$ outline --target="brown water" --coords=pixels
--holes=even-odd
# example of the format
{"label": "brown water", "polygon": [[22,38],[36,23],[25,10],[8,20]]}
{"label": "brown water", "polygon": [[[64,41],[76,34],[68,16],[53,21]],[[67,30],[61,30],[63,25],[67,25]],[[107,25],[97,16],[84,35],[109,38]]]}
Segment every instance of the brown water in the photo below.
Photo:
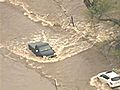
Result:
{"label": "brown water", "polygon": [[11,59],[0,54],[0,73],[1,71],[0,76],[0,90],[55,90],[54,85],[53,85],[49,82],[50,81],[46,79],[41,77],[40,75],[36,73],[32,70],[29,69],[25,67],[25,65],[18,62],[16,62],[11,57]]}
{"label": "brown water", "polygon": [[[86,10],[82,1],[78,0],[51,0],[6,0],[6,2],[0,4],[1,17],[0,22],[1,26],[0,33],[1,33],[0,51],[3,56],[1,59],[7,57],[6,61],[2,61],[5,66],[1,68],[3,69],[2,73],[5,72],[5,76],[2,81],[6,90],[10,90],[8,86],[7,88],[6,83],[9,83],[11,88],[15,87],[10,84],[18,85],[14,83],[10,83],[11,82],[6,80],[3,82],[6,77],[11,76],[10,79],[11,81],[13,78],[11,72],[7,72],[12,66],[16,65],[12,70],[13,73],[17,73],[14,75],[17,76],[18,70],[14,69],[20,67],[13,63],[17,62],[22,64],[26,67],[35,71],[40,74],[36,75],[34,72],[24,71],[23,66],[20,74],[24,72],[28,74],[32,74],[27,78],[30,79],[33,77],[37,78],[34,82],[35,84],[31,83],[30,84],[29,88],[27,87],[29,83],[25,86],[23,85],[25,81],[20,81],[20,84],[23,83],[19,88],[23,87],[26,90],[30,90],[32,86],[35,90],[46,90],[50,87],[58,90],[95,90],[95,88],[89,85],[89,79],[99,71],[107,70],[117,66],[117,61],[113,61],[115,62],[113,66],[110,66],[110,62],[105,59],[96,49],[90,49],[86,52],[82,52],[92,47],[96,42],[100,42],[108,39],[109,35],[108,31],[110,30],[111,32],[116,28],[110,27],[104,27],[104,24],[100,23],[96,25],[95,30],[91,29],[91,24],[85,18],[84,10]],[[27,44],[31,42],[35,42],[40,41],[48,42],[53,48],[56,52],[57,56],[56,58],[50,59],[44,58],[44,59],[36,57],[27,49]],[[39,82],[38,75],[42,75],[40,76],[48,79],[43,82]],[[74,21],[75,27],[73,27],[71,21],[70,16],[74,16]],[[36,86],[36,83],[42,83],[43,88]],[[9,67],[9,60],[12,60],[12,63]],[[26,77],[25,75],[19,79],[25,79]],[[44,87],[45,81],[48,86]],[[15,82],[19,77],[14,80]],[[49,63],[53,61],[55,63]],[[31,82],[29,80],[26,82]],[[112,35],[114,36],[114,32]],[[16,90],[16,88],[12,89]],[[37,89],[34,88],[38,87]]]}
{"label": "brown water", "polygon": [[120,90],[120,88],[118,87],[113,89],[109,87],[110,86],[102,82],[95,76],[93,76],[90,80],[90,85],[96,87],[97,89],[98,90]]}
{"label": "brown water", "polygon": [[[109,34],[112,34],[114,37],[114,33],[112,33],[113,27],[106,28],[102,23],[98,24],[94,29],[94,31],[91,27],[91,23],[86,20],[84,14],[85,16],[85,12],[84,10],[86,9],[83,4],[82,1],[77,1],[79,0],[73,1],[72,0],[68,1],[64,0],[66,1],[46,0],[42,1],[34,0],[36,1],[28,0],[10,0],[5,2],[7,2],[7,4],[11,3],[12,7],[17,8],[15,9],[19,10],[19,13],[24,13],[24,15],[28,17],[31,21],[33,21],[35,26],[37,26],[37,28],[33,28],[34,32],[30,30],[26,35],[23,33],[22,32],[20,36],[18,36],[11,40],[9,40],[3,43],[4,46],[12,52],[23,57],[36,61],[43,62],[54,62],[59,61],[72,56],[90,48],[97,42],[100,42],[108,39],[110,36]],[[36,42],[39,41],[47,42],[52,46],[55,51],[57,55],[57,57],[49,60],[50,59],[44,58],[46,59],[38,58],[36,57],[31,54],[27,48],[27,44],[31,42]],[[16,17],[17,23],[15,21],[10,24],[8,28],[14,29],[14,30],[19,28],[16,27],[20,27],[20,23],[22,19],[18,21]],[[73,16],[74,18],[74,28],[72,25],[70,17]],[[7,25],[3,25],[1,29],[5,29]],[[25,26],[27,31],[30,27]],[[3,34],[6,34],[6,31],[2,31]],[[78,13],[77,9],[82,10]],[[1,21],[3,22],[7,22],[6,19],[5,21]],[[5,16],[9,18],[11,16]],[[107,32],[110,31],[111,29],[111,33]],[[13,18],[9,19],[11,21],[12,19]],[[79,17],[79,13],[81,14]],[[28,22],[25,22],[22,24],[26,23]],[[12,27],[10,26],[14,26],[14,28]],[[12,14],[11,17],[13,17]],[[75,9],[76,7],[76,11]]]}

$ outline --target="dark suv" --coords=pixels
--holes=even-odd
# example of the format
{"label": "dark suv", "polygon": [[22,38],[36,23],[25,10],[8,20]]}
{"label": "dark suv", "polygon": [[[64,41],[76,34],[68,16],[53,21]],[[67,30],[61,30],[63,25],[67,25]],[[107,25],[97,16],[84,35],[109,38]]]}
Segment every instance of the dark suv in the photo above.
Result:
{"label": "dark suv", "polygon": [[42,56],[52,57],[56,56],[55,53],[55,51],[51,48],[53,47],[49,47],[51,46],[47,43],[41,42],[37,42],[33,43],[29,43],[28,46],[31,51],[37,56],[39,56],[44,57]]}

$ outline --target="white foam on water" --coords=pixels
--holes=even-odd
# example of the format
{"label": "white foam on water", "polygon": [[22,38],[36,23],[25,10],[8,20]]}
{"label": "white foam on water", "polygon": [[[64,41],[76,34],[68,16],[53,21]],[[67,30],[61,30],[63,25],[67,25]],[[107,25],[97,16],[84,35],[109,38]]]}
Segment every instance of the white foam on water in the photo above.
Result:
{"label": "white foam on water", "polygon": [[7,0],[0,0],[1,3],[5,2]]}
{"label": "white foam on water", "polygon": [[[70,26],[68,22],[68,18],[61,18],[61,21],[59,21],[63,23],[59,23],[61,30],[61,32],[60,31],[52,32],[48,32],[44,30],[38,30],[38,32],[36,32],[28,37],[19,37],[19,40],[17,39],[7,42],[7,46],[6,44],[7,49],[16,54],[22,57],[24,57],[28,59],[44,63],[50,62],[54,62],[58,61],[63,60],[66,58],[70,57],[90,48],[97,42],[101,42],[105,40],[109,39],[110,36],[108,31],[110,30],[108,29],[104,29],[104,25],[100,24],[96,25],[99,26],[94,28],[98,31],[96,31],[92,30],[91,25],[91,24],[85,21],[83,22],[75,22],[75,24],[77,27]],[[39,41],[47,42],[52,46],[55,51],[57,55],[57,57],[49,59],[47,58],[43,58],[37,57],[31,53],[30,52],[28,49],[27,44],[31,42],[36,42]],[[35,22],[40,22],[44,23],[44,26],[49,26],[54,28],[54,26],[56,23],[56,22],[48,20],[47,19],[48,16],[51,16],[48,14],[41,16],[36,13],[38,12],[33,11],[27,3],[23,2],[23,0],[8,0],[13,4],[19,6],[23,8],[25,12],[24,15],[27,15],[29,19],[30,19]],[[64,30],[64,33],[62,33],[63,32]]]}
{"label": "white foam on water", "polygon": [[4,47],[5,46],[0,43],[0,48]]}
{"label": "white foam on water", "polygon": [[25,12],[24,13],[25,16],[28,16],[29,19],[35,22],[42,22],[43,25],[43,23],[47,25],[45,26],[53,26],[54,24],[54,23],[47,20],[46,21],[44,17],[46,16],[41,16],[36,13],[38,12],[33,11],[29,6],[29,5],[21,0],[9,0],[10,3],[15,5],[18,6],[22,7]]}
{"label": "white foam on water", "polygon": [[76,27],[74,27],[70,25],[70,23],[69,19],[70,21],[69,17],[64,18],[63,19],[60,15],[59,18],[55,19],[55,17],[52,17],[48,14],[43,15],[39,15],[35,10],[31,9],[29,5],[23,0],[9,0],[10,3],[14,5],[22,7],[25,12],[24,11],[24,15],[28,17],[29,19],[35,22],[42,22],[40,23],[44,26],[48,26],[52,27],[55,26],[59,26],[63,29],[71,29],[75,31],[77,33],[79,33],[79,29]]}
{"label": "white foam on water", "polygon": [[[90,80],[90,85],[96,87],[96,90],[113,90],[112,87],[111,89],[109,85],[102,82],[95,76],[93,76]],[[119,88],[114,89],[116,90],[120,90]]]}
{"label": "white foam on water", "polygon": [[[25,37],[17,39],[7,42],[7,45],[6,45],[8,49],[9,50],[14,53],[22,57],[24,57],[28,59],[36,61],[45,63],[50,62],[54,62],[58,61],[63,60],[66,58],[70,57],[90,48],[97,42],[97,40],[95,37],[94,39],[90,38],[92,43],[86,42],[88,41],[81,39],[85,36],[80,34],[74,33],[70,34],[72,33],[67,32],[67,36],[65,33],[65,35],[60,33],[54,34],[52,31],[51,33],[43,30],[44,31],[40,30],[39,32],[31,35],[32,36],[26,37]],[[55,50],[57,57],[49,59],[47,58],[43,58],[37,57],[31,53],[28,49],[28,48],[27,44],[33,42],[37,42],[39,41],[48,42],[53,48]]]}

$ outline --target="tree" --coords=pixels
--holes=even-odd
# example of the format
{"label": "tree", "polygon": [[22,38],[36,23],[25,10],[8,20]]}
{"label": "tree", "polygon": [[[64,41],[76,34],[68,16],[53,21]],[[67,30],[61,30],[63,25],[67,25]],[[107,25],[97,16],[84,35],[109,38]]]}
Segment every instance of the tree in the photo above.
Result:
{"label": "tree", "polygon": [[112,7],[113,1],[111,0],[91,0],[93,1],[88,0],[84,0],[84,3],[89,10],[90,14],[91,14],[91,18],[95,18],[94,17],[98,19],[100,19],[104,14],[105,13],[111,9]]}
{"label": "tree", "polygon": [[92,6],[92,2],[91,4],[90,0],[84,0],[84,3],[88,9]]}

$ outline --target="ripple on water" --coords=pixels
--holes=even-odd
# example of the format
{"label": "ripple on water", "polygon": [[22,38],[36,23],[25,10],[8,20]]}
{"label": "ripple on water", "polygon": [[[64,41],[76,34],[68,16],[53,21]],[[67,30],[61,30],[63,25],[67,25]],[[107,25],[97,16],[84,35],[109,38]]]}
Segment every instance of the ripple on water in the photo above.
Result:
{"label": "ripple on water", "polygon": [[[103,30],[105,31],[102,25],[98,25],[97,30],[98,31],[95,35],[93,30],[91,30],[90,23],[85,22],[75,22],[75,25],[77,25],[77,27],[72,27],[69,23],[69,22],[68,18],[59,16],[60,23],[58,20],[57,24],[61,25],[58,27],[61,28],[57,31],[53,29],[57,29],[56,28],[54,25],[56,24],[55,20],[56,21],[59,19],[54,20],[50,20],[49,18],[49,14],[41,15],[40,15],[28,5],[28,3],[23,0],[9,0],[10,3],[14,5],[22,7],[23,11],[24,9],[24,14],[28,16],[29,19],[35,22],[42,22],[48,25],[50,29],[51,30],[40,30],[32,34],[27,35],[30,37],[19,37],[11,41],[7,42],[7,46],[6,44],[7,49],[14,53],[18,55],[26,58],[32,60],[45,63],[48,62],[54,62],[59,61],[72,56],[87,49],[92,47],[97,41],[102,41],[108,39],[109,37],[104,34]],[[50,59],[37,57],[31,53],[28,49],[27,44],[31,42],[36,42],[39,41],[47,42],[52,46],[55,51],[57,55],[57,57],[53,58]],[[91,42],[88,42],[89,41]]]}

